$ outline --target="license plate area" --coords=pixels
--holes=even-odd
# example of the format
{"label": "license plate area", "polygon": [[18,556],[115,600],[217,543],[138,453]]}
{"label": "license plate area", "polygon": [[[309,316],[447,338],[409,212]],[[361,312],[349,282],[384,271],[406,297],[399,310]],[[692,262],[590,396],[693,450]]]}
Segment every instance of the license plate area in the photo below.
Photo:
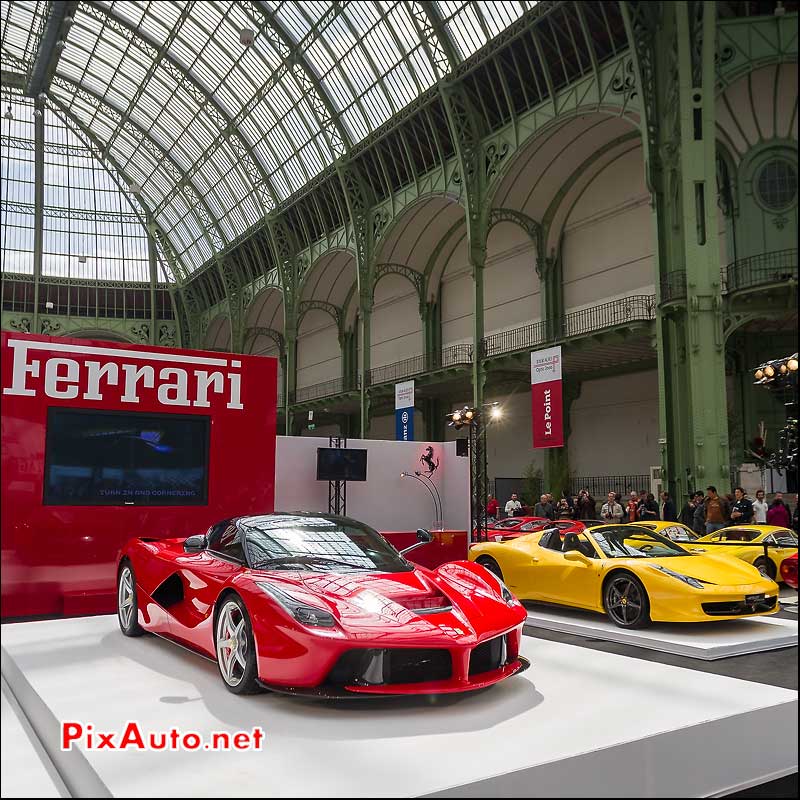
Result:
{"label": "license plate area", "polygon": [[755,604],[764,602],[766,598],[765,594],[760,594],[745,595],[745,604]]}

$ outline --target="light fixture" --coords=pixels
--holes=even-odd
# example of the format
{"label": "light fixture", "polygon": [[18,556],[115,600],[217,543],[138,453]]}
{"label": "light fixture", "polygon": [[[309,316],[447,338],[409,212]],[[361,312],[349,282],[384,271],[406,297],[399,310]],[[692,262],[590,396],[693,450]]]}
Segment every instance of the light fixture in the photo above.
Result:
{"label": "light fixture", "polygon": [[56,50],[60,51],[64,49],[67,43],[63,40],[58,40],[55,44],[55,46]]}
{"label": "light fixture", "polygon": [[48,96],[45,92],[41,92],[38,96],[38,100],[43,103],[47,101],[48,97]]}
{"label": "light fixture", "polygon": [[762,369],[757,369],[754,376],[757,381],[761,381],[764,376],[764,373]]}
{"label": "light fixture", "polygon": [[782,374],[786,374],[788,370],[787,364],[783,363],[782,363],[779,368],[780,373]]}
{"label": "light fixture", "polygon": [[73,23],[73,19],[71,16],[68,15],[63,18],[63,23],[64,28],[68,30],[71,27]]}
{"label": "light fixture", "polygon": [[49,311],[53,309],[55,304],[51,301],[46,301],[45,304],[45,309]]}
{"label": "light fixture", "polygon": [[129,183],[129,191],[134,194],[139,194],[142,190],[142,186],[135,182]]}
{"label": "light fixture", "polygon": [[78,262],[82,264],[88,263],[87,262],[87,256],[84,254],[82,254],[78,256]]}
{"label": "light fixture", "polygon": [[38,119],[42,117],[42,110],[38,108],[36,108],[33,113],[33,116]]}
{"label": "light fixture", "polygon": [[770,364],[768,364],[764,369],[764,373],[766,377],[770,378],[774,377],[775,373],[775,371],[774,367]]}
{"label": "light fixture", "polygon": [[240,41],[244,46],[248,47],[252,45],[255,37],[255,33],[252,29],[248,28],[243,28],[240,32]]}
{"label": "light fixture", "polygon": [[786,11],[782,0],[778,0],[778,1],[774,10],[774,16],[781,17],[785,15]]}
{"label": "light fixture", "polygon": [[795,373],[798,369],[798,358],[795,356],[789,359],[787,363],[788,370]]}
{"label": "light fixture", "polygon": [[474,416],[474,413],[472,409],[468,409],[464,414],[465,418],[468,420],[472,420]]}
{"label": "light fixture", "polygon": [[496,420],[502,418],[503,414],[502,408],[498,405],[493,405],[490,412],[490,418]]}
{"label": "light fixture", "polygon": [[461,419],[461,413],[458,411],[456,411],[452,413],[452,418],[453,422],[459,422]]}
{"label": "light fixture", "polygon": [[7,107],[6,111],[3,116],[4,116],[4,119],[11,120],[15,119],[12,110],[12,106],[9,104]]}

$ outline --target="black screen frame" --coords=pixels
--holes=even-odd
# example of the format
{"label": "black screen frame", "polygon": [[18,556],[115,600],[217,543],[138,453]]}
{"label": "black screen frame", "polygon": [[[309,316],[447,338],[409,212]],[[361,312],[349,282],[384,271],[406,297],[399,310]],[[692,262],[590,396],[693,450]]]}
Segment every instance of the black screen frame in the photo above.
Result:
{"label": "black screen frame", "polygon": [[[365,448],[331,448],[319,447],[317,451],[316,479],[319,481],[337,481],[360,482],[366,482],[367,478],[367,459],[368,450]],[[363,453],[364,467],[364,478],[340,478],[320,477],[320,461],[322,453],[327,452],[335,452],[337,451],[354,452]]]}
{"label": "black screen frame", "polygon": [[[123,411],[107,409],[73,408],[66,406],[49,406],[47,410],[47,419],[45,437],[44,472],[42,478],[42,505],[52,507],[71,507],[75,506],[94,507],[190,507],[208,505],[209,484],[211,468],[210,458],[211,416],[200,414],[180,414],[138,411]],[[134,499],[122,500],[114,498],[106,500],[83,498],[74,502],[53,501],[48,495],[49,475],[51,464],[51,433],[54,429],[53,418],[60,413],[78,416],[132,418],[148,418],[153,420],[186,421],[198,422],[202,423],[205,446],[203,452],[205,469],[201,496],[193,500],[182,499],[178,502],[169,499],[138,501]]]}

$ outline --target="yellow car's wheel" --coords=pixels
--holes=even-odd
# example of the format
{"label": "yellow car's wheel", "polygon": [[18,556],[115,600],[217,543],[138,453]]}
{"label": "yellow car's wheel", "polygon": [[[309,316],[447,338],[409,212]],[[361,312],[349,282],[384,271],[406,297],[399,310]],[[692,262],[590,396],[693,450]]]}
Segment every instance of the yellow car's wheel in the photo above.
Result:
{"label": "yellow car's wheel", "polygon": [[777,573],[775,566],[772,561],[762,556],[754,561],[754,565],[762,575],[771,579],[775,580]]}
{"label": "yellow car's wheel", "polygon": [[496,560],[489,556],[482,556],[476,559],[476,562],[482,566],[494,575],[501,580],[504,580],[502,571]]}
{"label": "yellow car's wheel", "polygon": [[626,571],[616,571],[608,577],[604,586],[604,607],[610,620],[619,627],[632,629],[645,627],[650,624],[649,609],[649,599],[642,583],[635,575]]}

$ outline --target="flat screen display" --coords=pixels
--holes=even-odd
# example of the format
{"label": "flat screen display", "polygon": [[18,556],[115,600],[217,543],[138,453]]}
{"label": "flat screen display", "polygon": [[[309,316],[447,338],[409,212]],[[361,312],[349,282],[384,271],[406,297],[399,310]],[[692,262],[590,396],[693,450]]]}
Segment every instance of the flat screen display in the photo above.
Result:
{"label": "flat screen display", "polygon": [[363,449],[333,448],[317,448],[317,480],[328,481],[367,481],[367,450]]}
{"label": "flat screen display", "polygon": [[203,505],[207,503],[209,434],[209,418],[205,416],[116,412],[100,412],[82,409],[50,408],[48,414],[43,501],[45,505]]}

